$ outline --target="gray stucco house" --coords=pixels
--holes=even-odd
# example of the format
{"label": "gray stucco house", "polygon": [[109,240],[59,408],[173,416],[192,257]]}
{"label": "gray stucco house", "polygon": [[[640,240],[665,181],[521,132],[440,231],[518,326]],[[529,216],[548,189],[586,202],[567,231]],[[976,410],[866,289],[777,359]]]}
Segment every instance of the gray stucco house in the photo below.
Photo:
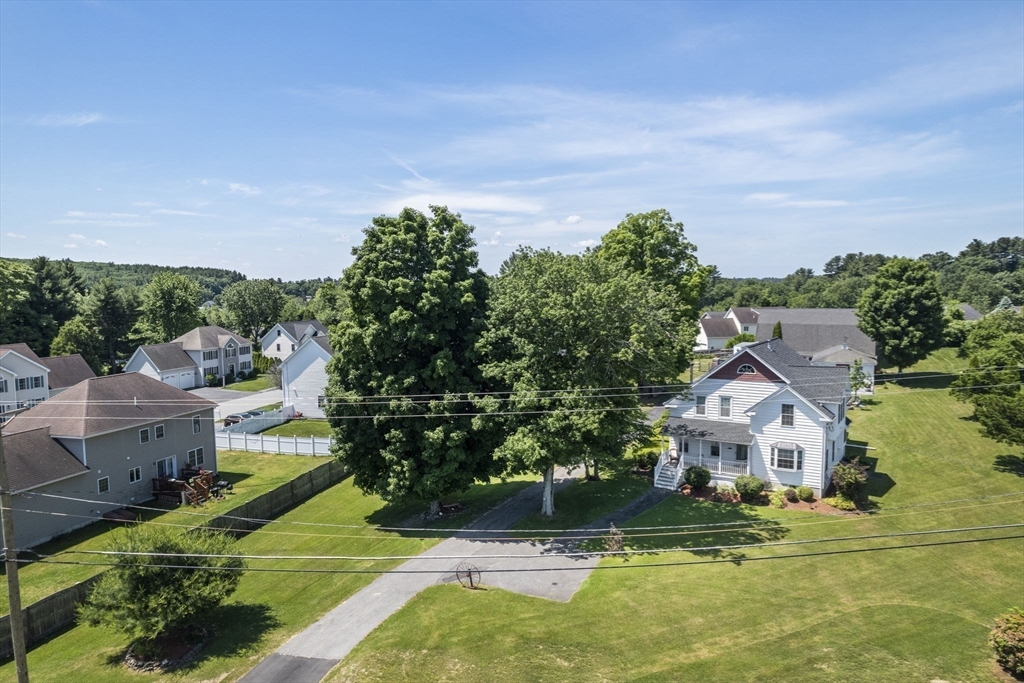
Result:
{"label": "gray stucco house", "polygon": [[86,379],[9,420],[1,430],[12,490],[17,547],[31,547],[100,519],[104,513],[154,498],[155,479],[180,477],[184,469],[200,467],[217,472],[213,403],[137,372]]}

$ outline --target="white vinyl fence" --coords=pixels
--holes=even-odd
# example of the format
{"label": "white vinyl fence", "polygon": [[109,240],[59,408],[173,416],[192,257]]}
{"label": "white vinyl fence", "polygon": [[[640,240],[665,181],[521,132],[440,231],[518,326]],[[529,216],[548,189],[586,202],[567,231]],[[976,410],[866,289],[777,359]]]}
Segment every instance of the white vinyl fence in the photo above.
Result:
{"label": "white vinyl fence", "polygon": [[317,456],[331,456],[330,447],[333,441],[332,437],[322,437],[274,436],[259,434],[233,433],[225,431],[215,432],[217,449],[265,453]]}
{"label": "white vinyl fence", "polygon": [[[284,423],[291,419],[294,411],[292,406],[288,406],[269,412],[263,414],[259,416],[246,419],[239,423],[224,428],[224,432],[235,433],[246,433],[253,434],[261,432]],[[226,416],[219,416],[222,418]]]}

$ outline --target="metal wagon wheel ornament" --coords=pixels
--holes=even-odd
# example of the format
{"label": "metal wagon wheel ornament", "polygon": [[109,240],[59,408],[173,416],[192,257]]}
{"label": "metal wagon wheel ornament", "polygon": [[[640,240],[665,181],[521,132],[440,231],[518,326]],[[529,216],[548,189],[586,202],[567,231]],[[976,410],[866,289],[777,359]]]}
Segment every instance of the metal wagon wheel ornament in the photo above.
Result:
{"label": "metal wagon wheel ornament", "polygon": [[481,573],[477,567],[467,562],[463,562],[456,567],[455,574],[460,584],[464,587],[472,589],[476,589],[481,583]]}

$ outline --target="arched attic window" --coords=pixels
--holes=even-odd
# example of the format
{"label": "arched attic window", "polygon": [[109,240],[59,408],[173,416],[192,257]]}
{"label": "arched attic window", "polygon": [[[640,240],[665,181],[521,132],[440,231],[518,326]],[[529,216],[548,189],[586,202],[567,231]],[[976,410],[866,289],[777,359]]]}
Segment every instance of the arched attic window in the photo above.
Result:
{"label": "arched attic window", "polygon": [[748,364],[742,364],[737,369],[737,374],[756,374],[756,370],[752,365]]}

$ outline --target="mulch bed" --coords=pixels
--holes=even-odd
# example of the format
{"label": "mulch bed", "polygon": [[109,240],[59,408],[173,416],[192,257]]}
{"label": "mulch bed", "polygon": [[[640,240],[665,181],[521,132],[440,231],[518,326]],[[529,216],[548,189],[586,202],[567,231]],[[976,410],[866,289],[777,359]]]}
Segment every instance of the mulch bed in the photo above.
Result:
{"label": "mulch bed", "polygon": [[[718,492],[717,487],[709,486],[699,491],[693,490],[687,483],[679,488],[679,493],[692,498],[711,502],[735,504],[741,502],[740,496],[735,493]],[[847,515],[852,513],[832,507],[818,500],[809,502],[799,501],[795,503],[786,502],[786,510],[814,512],[819,514],[834,515]],[[760,502],[755,504],[768,505],[767,494],[762,494]]]}
{"label": "mulch bed", "polygon": [[139,655],[135,653],[136,645],[132,644],[128,649],[125,656],[125,665],[132,670],[140,672],[169,671],[188,665],[194,660],[205,645],[209,642],[211,635],[210,631],[204,630],[198,634],[194,632],[176,631],[159,636],[155,639],[155,650],[156,654],[148,656]]}

